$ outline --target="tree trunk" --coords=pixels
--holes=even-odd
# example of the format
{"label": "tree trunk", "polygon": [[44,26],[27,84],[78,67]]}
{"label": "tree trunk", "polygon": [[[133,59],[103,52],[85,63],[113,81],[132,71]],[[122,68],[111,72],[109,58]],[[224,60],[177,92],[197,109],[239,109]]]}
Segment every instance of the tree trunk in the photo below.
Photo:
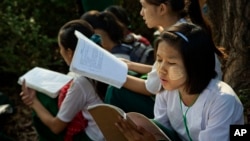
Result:
{"label": "tree trunk", "polygon": [[223,69],[224,75],[223,80],[232,86],[236,93],[239,93],[240,90],[250,89],[250,29],[250,0],[207,0],[208,10],[208,16],[211,22],[214,35],[215,42],[218,46],[222,46],[226,51],[228,55],[227,59],[223,63]]}
{"label": "tree trunk", "polygon": [[223,80],[232,86],[232,87],[239,96],[244,107],[245,117],[245,123],[250,123],[250,62],[250,4],[250,0],[207,0],[208,11],[207,16],[212,25],[213,34],[216,45],[224,48],[227,52],[228,56],[226,60],[222,61],[223,69],[224,77],[223,75]]}

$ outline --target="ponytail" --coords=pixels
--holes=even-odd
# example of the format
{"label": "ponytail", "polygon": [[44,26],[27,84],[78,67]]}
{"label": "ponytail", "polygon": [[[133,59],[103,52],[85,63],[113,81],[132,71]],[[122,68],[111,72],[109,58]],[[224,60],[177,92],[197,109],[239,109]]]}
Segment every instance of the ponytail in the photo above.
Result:
{"label": "ponytail", "polygon": [[[210,33],[211,39],[213,35],[212,34],[212,30],[210,25],[207,20],[206,21],[202,15],[201,6],[200,8],[199,0],[189,0],[187,11],[187,12],[192,23],[193,23],[200,26],[201,26],[209,35]],[[213,47],[215,52],[218,56],[223,57],[223,54],[215,45],[214,43]]]}

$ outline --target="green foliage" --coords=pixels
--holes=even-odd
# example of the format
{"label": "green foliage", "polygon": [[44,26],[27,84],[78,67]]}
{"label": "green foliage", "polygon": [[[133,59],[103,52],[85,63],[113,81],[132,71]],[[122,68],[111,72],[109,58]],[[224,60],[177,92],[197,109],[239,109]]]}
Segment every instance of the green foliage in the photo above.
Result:
{"label": "green foliage", "polygon": [[239,90],[239,94],[238,94],[241,101],[244,107],[246,113],[246,110],[250,110],[250,89],[241,89],[243,90]]}
{"label": "green foliage", "polygon": [[[18,77],[35,66],[43,67],[62,72],[67,72],[68,68],[64,62],[58,51],[57,38],[58,31],[61,26],[68,21],[74,19],[78,19],[80,15],[77,8],[76,1],[47,0],[40,1],[24,0],[16,0],[12,1],[8,0],[0,0],[0,50],[0,78],[4,83],[1,84],[0,91],[6,88],[15,90]],[[120,0],[121,5],[127,9],[132,22],[132,30],[145,36],[150,39],[151,33],[146,27],[139,13],[141,7],[139,1],[129,0]]]}
{"label": "green foliage", "polygon": [[5,72],[11,73],[19,75],[23,73],[29,69],[35,66],[39,66],[48,67],[53,66],[62,65],[62,60],[58,53],[57,48],[57,33],[61,25],[72,18],[76,17],[76,13],[73,13],[73,9],[75,8],[74,2],[70,1],[50,0],[39,1],[21,0],[12,1],[6,0],[2,0],[0,6],[1,9],[0,14],[1,19],[0,26],[0,54],[1,52],[0,61],[0,68],[1,74]]}
{"label": "green foliage", "polygon": [[38,66],[48,68],[59,71],[64,72],[68,71],[68,69],[62,58],[58,52],[57,37],[58,31],[61,26],[68,21],[73,19],[78,18],[76,11],[75,1],[46,0],[41,1],[21,0],[16,0],[12,1],[6,0],[0,0],[0,47],[0,78],[1,82],[0,91],[1,91],[7,94],[11,93],[15,94],[16,89],[20,90],[17,84],[18,77],[27,71],[35,66]]}
{"label": "green foliage", "polygon": [[240,89],[238,93],[239,99],[240,99],[242,103],[244,108],[245,122],[245,123],[249,124],[250,122],[250,89],[241,89],[241,91]]}

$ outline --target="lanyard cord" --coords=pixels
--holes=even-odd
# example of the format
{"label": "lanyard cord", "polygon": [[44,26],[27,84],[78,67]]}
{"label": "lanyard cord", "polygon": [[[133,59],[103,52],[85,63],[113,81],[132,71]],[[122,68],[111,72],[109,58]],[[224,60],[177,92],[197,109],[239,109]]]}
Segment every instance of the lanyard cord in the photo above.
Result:
{"label": "lanyard cord", "polygon": [[[192,141],[192,138],[191,138],[189,130],[187,124],[187,120],[186,115],[191,106],[186,109],[188,110],[186,110],[184,115],[183,116],[183,120],[186,131],[189,139],[189,141]],[[182,113],[183,115],[183,110],[181,100],[181,96],[179,93],[180,99],[180,105]]]}

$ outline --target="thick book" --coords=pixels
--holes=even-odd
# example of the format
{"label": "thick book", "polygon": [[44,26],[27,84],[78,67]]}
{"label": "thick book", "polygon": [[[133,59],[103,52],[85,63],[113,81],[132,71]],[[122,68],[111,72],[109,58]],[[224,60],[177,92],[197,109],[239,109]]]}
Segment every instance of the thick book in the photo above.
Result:
{"label": "thick book", "polygon": [[107,141],[128,141],[125,137],[119,130],[115,125],[116,122],[118,122],[118,116],[121,116],[130,122],[135,126],[140,126],[154,135],[155,139],[158,140],[171,141],[167,135],[151,120],[149,119],[145,116],[139,113],[133,112],[126,113],[121,109],[118,107],[108,104],[97,104],[95,105],[89,106],[88,109],[89,112],[92,116]]}
{"label": "thick book", "polygon": [[45,94],[51,97],[52,98],[56,98],[58,95],[62,87],[71,81],[74,78],[71,76],[69,76],[65,74],[54,71],[47,69],[39,67],[34,67],[34,68],[30,70],[20,77],[19,76],[18,83],[18,84],[22,85],[23,80],[25,79],[25,80],[27,87],[31,88],[35,90]]}
{"label": "thick book", "polygon": [[122,61],[118,58],[95,43],[89,39],[79,32],[75,30],[75,34],[78,39],[77,45],[75,51],[70,67],[70,71],[74,72],[92,79],[94,79],[104,83],[109,84],[118,88],[122,87],[126,80],[128,69],[127,64]]}

